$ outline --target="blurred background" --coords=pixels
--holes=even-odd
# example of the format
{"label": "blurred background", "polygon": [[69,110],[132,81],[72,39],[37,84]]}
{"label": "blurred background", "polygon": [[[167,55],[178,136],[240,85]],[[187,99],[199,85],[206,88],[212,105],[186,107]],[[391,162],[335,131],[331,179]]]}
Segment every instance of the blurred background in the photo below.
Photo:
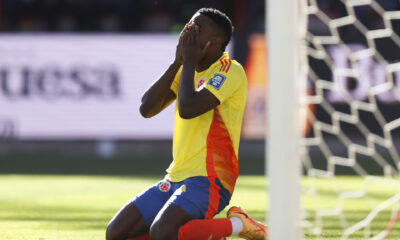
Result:
{"label": "blurred background", "polygon": [[[173,106],[152,119],[142,119],[138,110],[142,93],[166,68],[173,59],[179,32],[195,12],[202,7],[214,7],[224,12],[232,19],[235,29],[232,40],[228,48],[230,55],[244,66],[248,77],[249,89],[239,156],[242,174],[264,174],[264,141],[266,108],[265,103],[267,81],[265,27],[265,0],[168,0],[0,0],[0,7],[0,173],[103,174],[163,174],[171,160],[173,121]],[[329,103],[341,111],[348,112],[348,105],[340,94],[343,90],[362,102],[367,98],[368,87],[385,80],[385,71],[371,58],[362,65],[362,79],[350,78],[342,79],[334,78],[332,70],[323,61],[309,57],[309,61],[318,76],[329,81],[339,81],[341,88],[327,93]],[[400,118],[400,85],[396,90],[379,96],[379,102],[387,119]],[[355,8],[355,16],[370,30],[383,28],[384,23],[382,14],[370,6]],[[350,24],[339,29],[340,38],[352,49],[357,50],[367,47],[367,39]],[[400,47],[390,38],[383,38],[376,42],[376,48],[388,62],[399,62]],[[340,18],[349,14],[343,3],[337,0],[318,0],[320,10],[332,19]],[[319,16],[310,14],[308,27],[311,34],[330,36],[331,29]],[[349,66],[349,53],[339,47],[327,47],[326,51],[331,55],[335,65],[344,67]],[[376,0],[377,4],[387,11],[400,11],[400,2],[396,0]],[[320,120],[330,122],[329,117],[320,106],[309,108]],[[344,127],[344,131],[359,141],[364,141],[354,129]],[[395,19],[392,23],[394,31],[400,32],[400,22]],[[396,82],[400,83],[400,71],[392,73]],[[372,118],[365,123],[373,129],[376,123]],[[307,88],[312,93],[315,87],[311,82]],[[327,136],[327,141],[339,141],[333,137]],[[313,135],[309,127],[304,134]],[[346,151],[338,142],[339,151]]]}
{"label": "blurred background", "polygon": [[[152,0],[0,0],[0,57],[0,131],[1,135],[0,154],[0,173],[133,174],[163,174],[172,159],[173,106],[152,119],[143,119],[139,113],[140,98],[149,85],[165,70],[173,59],[179,32],[200,7],[214,7],[224,12],[234,21],[235,33],[228,52],[243,65],[248,64],[249,40],[253,35],[264,33],[264,1],[221,0],[215,1],[174,0],[168,1]],[[254,134],[249,133],[241,148],[242,173],[263,173],[264,159],[264,145],[261,131],[250,129]],[[264,74],[258,81],[265,85],[265,44],[262,44],[260,71]],[[261,124],[264,118],[264,103],[260,101],[255,113]],[[264,89],[259,95],[264,99]],[[254,47],[259,48],[259,40]]]}

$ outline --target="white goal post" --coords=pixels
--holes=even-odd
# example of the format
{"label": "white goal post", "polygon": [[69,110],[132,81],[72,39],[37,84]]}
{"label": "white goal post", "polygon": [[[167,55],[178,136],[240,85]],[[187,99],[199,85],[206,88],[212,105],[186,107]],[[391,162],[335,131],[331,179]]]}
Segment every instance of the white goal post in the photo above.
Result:
{"label": "white goal post", "polygon": [[316,240],[328,236],[343,240],[350,239],[386,239],[392,234],[394,239],[400,239],[399,225],[400,221],[400,2],[380,0],[266,0],[266,30],[268,65],[268,81],[266,104],[267,108],[266,161],[268,200],[267,222],[269,234],[268,239],[277,240],[299,240],[309,236]]}
{"label": "white goal post", "polygon": [[266,160],[266,170],[269,183],[269,213],[267,217],[269,233],[268,239],[277,240],[283,239],[288,240],[296,240],[301,239],[300,200],[300,189],[301,163],[299,155],[299,141],[300,137],[299,108],[300,66],[300,50],[301,34],[305,32],[305,24],[301,13],[300,0],[267,0],[266,9],[266,30],[268,65],[267,111],[267,121]]}

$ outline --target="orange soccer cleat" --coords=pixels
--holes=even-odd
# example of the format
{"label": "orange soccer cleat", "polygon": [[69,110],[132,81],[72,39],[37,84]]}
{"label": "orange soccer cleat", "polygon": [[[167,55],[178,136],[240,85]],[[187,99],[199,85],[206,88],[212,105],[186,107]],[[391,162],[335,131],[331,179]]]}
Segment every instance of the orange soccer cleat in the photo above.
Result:
{"label": "orange soccer cleat", "polygon": [[239,237],[249,240],[262,240],[266,239],[267,234],[267,230],[265,226],[261,223],[254,220],[250,217],[249,217],[247,213],[240,208],[234,206],[229,209],[227,213],[227,217],[230,218],[234,217],[238,218],[242,221],[243,225],[243,230],[239,233]]}

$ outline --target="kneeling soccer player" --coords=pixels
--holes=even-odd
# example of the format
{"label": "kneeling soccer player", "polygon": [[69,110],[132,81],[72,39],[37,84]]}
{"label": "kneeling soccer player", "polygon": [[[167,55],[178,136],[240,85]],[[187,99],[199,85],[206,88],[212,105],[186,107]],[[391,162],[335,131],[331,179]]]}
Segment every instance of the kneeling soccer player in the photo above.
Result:
{"label": "kneeling soccer player", "polygon": [[173,160],[164,179],[137,196],[120,210],[109,223],[106,234],[106,240],[145,239],[192,240],[220,239],[235,234],[246,239],[266,239],[266,229],[264,225],[251,219],[244,211],[237,207],[230,208],[227,218],[213,220],[213,216],[223,210],[229,203],[239,171],[237,156],[244,109],[246,101],[247,83],[245,72],[239,63],[229,58],[228,53],[224,52],[231,37],[233,27],[229,18],[217,9],[199,9],[181,33],[174,61],[160,78],[143,95],[140,112],[146,118],[156,115],[176,100],[175,121],[173,143]]}

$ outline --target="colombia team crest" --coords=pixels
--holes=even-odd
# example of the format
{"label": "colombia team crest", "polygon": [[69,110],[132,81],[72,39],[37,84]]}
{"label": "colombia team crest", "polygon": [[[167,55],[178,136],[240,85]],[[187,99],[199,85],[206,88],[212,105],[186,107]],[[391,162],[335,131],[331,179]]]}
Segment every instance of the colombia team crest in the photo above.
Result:
{"label": "colombia team crest", "polygon": [[171,184],[167,181],[162,181],[164,182],[160,182],[158,186],[159,190],[163,192],[168,192],[170,190]]}
{"label": "colombia team crest", "polygon": [[198,90],[203,86],[205,82],[205,78],[201,78],[197,83],[197,86],[196,86]]}

